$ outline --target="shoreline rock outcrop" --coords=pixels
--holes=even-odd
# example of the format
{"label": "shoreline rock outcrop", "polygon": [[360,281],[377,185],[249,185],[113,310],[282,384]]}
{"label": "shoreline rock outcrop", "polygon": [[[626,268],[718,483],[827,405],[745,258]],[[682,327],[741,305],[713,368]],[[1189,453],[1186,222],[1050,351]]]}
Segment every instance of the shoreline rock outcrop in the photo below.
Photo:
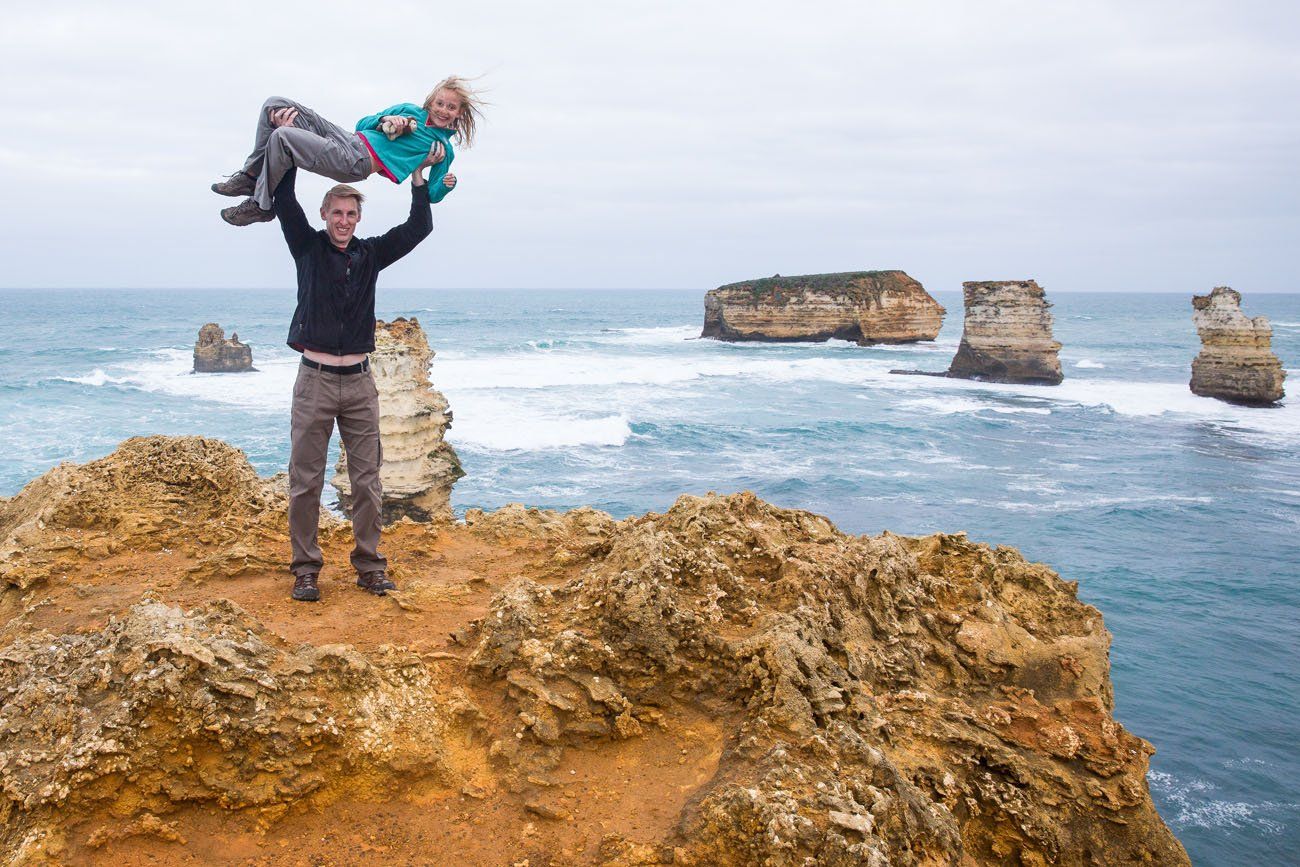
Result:
{"label": "shoreline rock outcrop", "polygon": [[724,285],[705,294],[705,321],[701,336],[725,341],[822,342],[833,338],[852,341],[861,345],[901,343],[934,340],[941,328],[945,310],[919,283],[902,271],[866,271],[782,277],[777,276]]}
{"label": "shoreline rock outcrop", "polygon": [[247,344],[239,341],[237,333],[232,332],[231,338],[225,338],[223,329],[216,323],[206,323],[199,331],[193,353],[193,372],[199,373],[218,372],[245,372],[254,370],[251,347]]}
{"label": "shoreline rock outcrop", "polygon": [[[460,863],[750,865],[1019,863],[1188,865],[1187,855],[1153,808],[1145,777],[1152,747],[1114,721],[1107,633],[1100,614],[1050,568],[952,534],[851,536],[816,514],[774,507],[750,494],[683,496],[666,512],[619,520],[587,508],[561,514],[518,507],[468,514],[466,525],[401,523],[386,533],[387,552],[402,589],[381,601],[326,573],[311,617],[287,598],[287,525],[275,482],[257,479],[240,452],[211,439],[134,439],[100,462],[56,468],[0,506],[0,540],[20,534],[24,557],[7,558],[0,594],[0,860],[19,864],[205,861],[237,847],[267,864],[401,862],[454,850]],[[350,534],[328,525],[321,535],[328,565],[345,571]],[[241,546],[245,571],[198,570]]]}
{"label": "shoreline rock outcrop", "polygon": [[1240,310],[1241,294],[1228,287],[1215,287],[1209,295],[1192,297],[1193,320],[1202,344],[1200,352],[1192,363],[1192,374],[1189,386],[1193,393],[1243,405],[1266,406],[1274,404],[1285,396],[1283,384],[1286,375],[1280,361],[1271,348],[1272,330],[1266,317],[1249,318]]}
{"label": "shoreline rock outcrop", "polygon": [[1019,281],[971,281],[963,283],[965,316],[963,333],[959,347],[947,371],[947,376],[995,382],[1055,385],[1061,383],[1063,377],[1058,354],[1062,344],[1053,339],[1051,307],[1042,288],[1033,280]]}
{"label": "shoreline rock outcrop", "polygon": [[[420,522],[451,520],[450,494],[454,483],[465,474],[454,448],[444,439],[454,417],[445,396],[433,387],[428,376],[434,353],[417,318],[398,318],[390,323],[376,322],[376,348],[370,356],[372,371],[379,394],[380,426],[383,460],[380,476],[383,487],[382,513],[385,524],[407,517]],[[351,487],[347,474],[346,448],[342,448],[332,483],[339,492],[341,510],[350,514]]]}

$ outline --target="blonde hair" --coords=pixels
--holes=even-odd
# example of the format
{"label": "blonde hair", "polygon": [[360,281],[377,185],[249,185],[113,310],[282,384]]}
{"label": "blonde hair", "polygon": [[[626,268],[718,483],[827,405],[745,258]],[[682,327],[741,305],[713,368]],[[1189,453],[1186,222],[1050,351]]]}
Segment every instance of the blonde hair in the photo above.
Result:
{"label": "blonde hair", "polygon": [[325,210],[329,208],[331,199],[335,197],[346,198],[352,198],[356,200],[358,211],[360,211],[364,200],[363,194],[358,190],[350,185],[342,184],[338,184],[326,192],[321,205],[321,209]]}
{"label": "blonde hair", "polygon": [[467,147],[472,146],[477,124],[483,118],[482,111],[483,101],[475,91],[470,88],[468,80],[452,74],[437,84],[426,98],[422,107],[428,113],[436,96],[442,89],[454,93],[461,103],[461,111],[454,124],[455,140]]}

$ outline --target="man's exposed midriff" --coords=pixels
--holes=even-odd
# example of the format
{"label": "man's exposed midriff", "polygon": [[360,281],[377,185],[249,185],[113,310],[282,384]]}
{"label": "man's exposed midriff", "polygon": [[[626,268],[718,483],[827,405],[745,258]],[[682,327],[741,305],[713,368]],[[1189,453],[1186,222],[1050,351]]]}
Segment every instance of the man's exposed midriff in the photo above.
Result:
{"label": "man's exposed midriff", "polygon": [[359,354],[335,355],[308,349],[303,349],[303,356],[318,363],[334,366],[348,366],[360,363],[367,357],[365,353]]}

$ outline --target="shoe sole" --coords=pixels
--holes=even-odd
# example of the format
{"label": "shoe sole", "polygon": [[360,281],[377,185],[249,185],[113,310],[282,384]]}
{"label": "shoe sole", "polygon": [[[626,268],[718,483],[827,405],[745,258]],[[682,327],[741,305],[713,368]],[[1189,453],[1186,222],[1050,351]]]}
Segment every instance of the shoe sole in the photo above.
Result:
{"label": "shoe sole", "polygon": [[[232,191],[228,186],[232,181],[215,182],[210,185],[210,190],[219,195],[230,197],[249,197],[255,192],[255,179],[250,181],[246,181],[247,187],[242,187],[236,191]],[[245,175],[242,171],[235,174],[232,178],[239,175]],[[223,190],[222,187],[228,187]]]}
{"label": "shoe sole", "polygon": [[236,227],[244,227],[250,225],[272,221],[273,217],[269,217],[265,218],[246,221],[234,221],[222,212],[221,217],[227,224]]}
{"label": "shoe sole", "polygon": [[364,591],[373,595],[381,597],[386,596],[390,590],[396,590],[396,587],[375,590],[368,586],[358,582],[356,586]]}

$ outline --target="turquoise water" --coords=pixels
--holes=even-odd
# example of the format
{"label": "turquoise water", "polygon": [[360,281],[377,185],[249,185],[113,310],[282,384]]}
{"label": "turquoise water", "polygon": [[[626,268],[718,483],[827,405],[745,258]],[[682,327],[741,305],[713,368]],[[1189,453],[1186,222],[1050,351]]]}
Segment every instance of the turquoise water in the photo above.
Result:
{"label": "turquoise water", "polygon": [[[960,295],[936,292],[951,314],[936,344],[867,348],[844,344],[733,345],[699,340],[703,291],[380,291],[379,316],[416,315],[438,353],[431,376],[456,413],[451,435],[469,474],[454,490],[457,511],[512,502],[559,508],[590,504],[620,516],[667,508],[679,493],[750,489],[774,503],[824,513],[850,533],[968,531],[976,540],[1013,545],[1079,583],[1082,597],[1102,610],[1114,638],[1112,660],[1119,720],[1158,747],[1150,779],[1157,805],[1198,864],[1293,863],[1300,848],[1300,708],[1296,655],[1300,645],[1300,399],[1276,409],[1245,409],[1193,396],[1186,385],[1197,344],[1187,295],[1052,293],[1066,379],[1060,387],[1004,386],[887,374],[890,368],[945,369],[961,331]],[[0,495],[10,495],[60,460],[86,461],[106,454],[127,436],[150,433],[210,435],[238,445],[264,475],[285,469],[289,395],[297,357],[282,343],[294,300],[292,291],[0,291]],[[197,328],[215,320],[253,345],[258,374],[189,375],[190,353]],[[1300,361],[1300,295],[1247,295],[1246,312],[1269,317],[1284,365]]]}

